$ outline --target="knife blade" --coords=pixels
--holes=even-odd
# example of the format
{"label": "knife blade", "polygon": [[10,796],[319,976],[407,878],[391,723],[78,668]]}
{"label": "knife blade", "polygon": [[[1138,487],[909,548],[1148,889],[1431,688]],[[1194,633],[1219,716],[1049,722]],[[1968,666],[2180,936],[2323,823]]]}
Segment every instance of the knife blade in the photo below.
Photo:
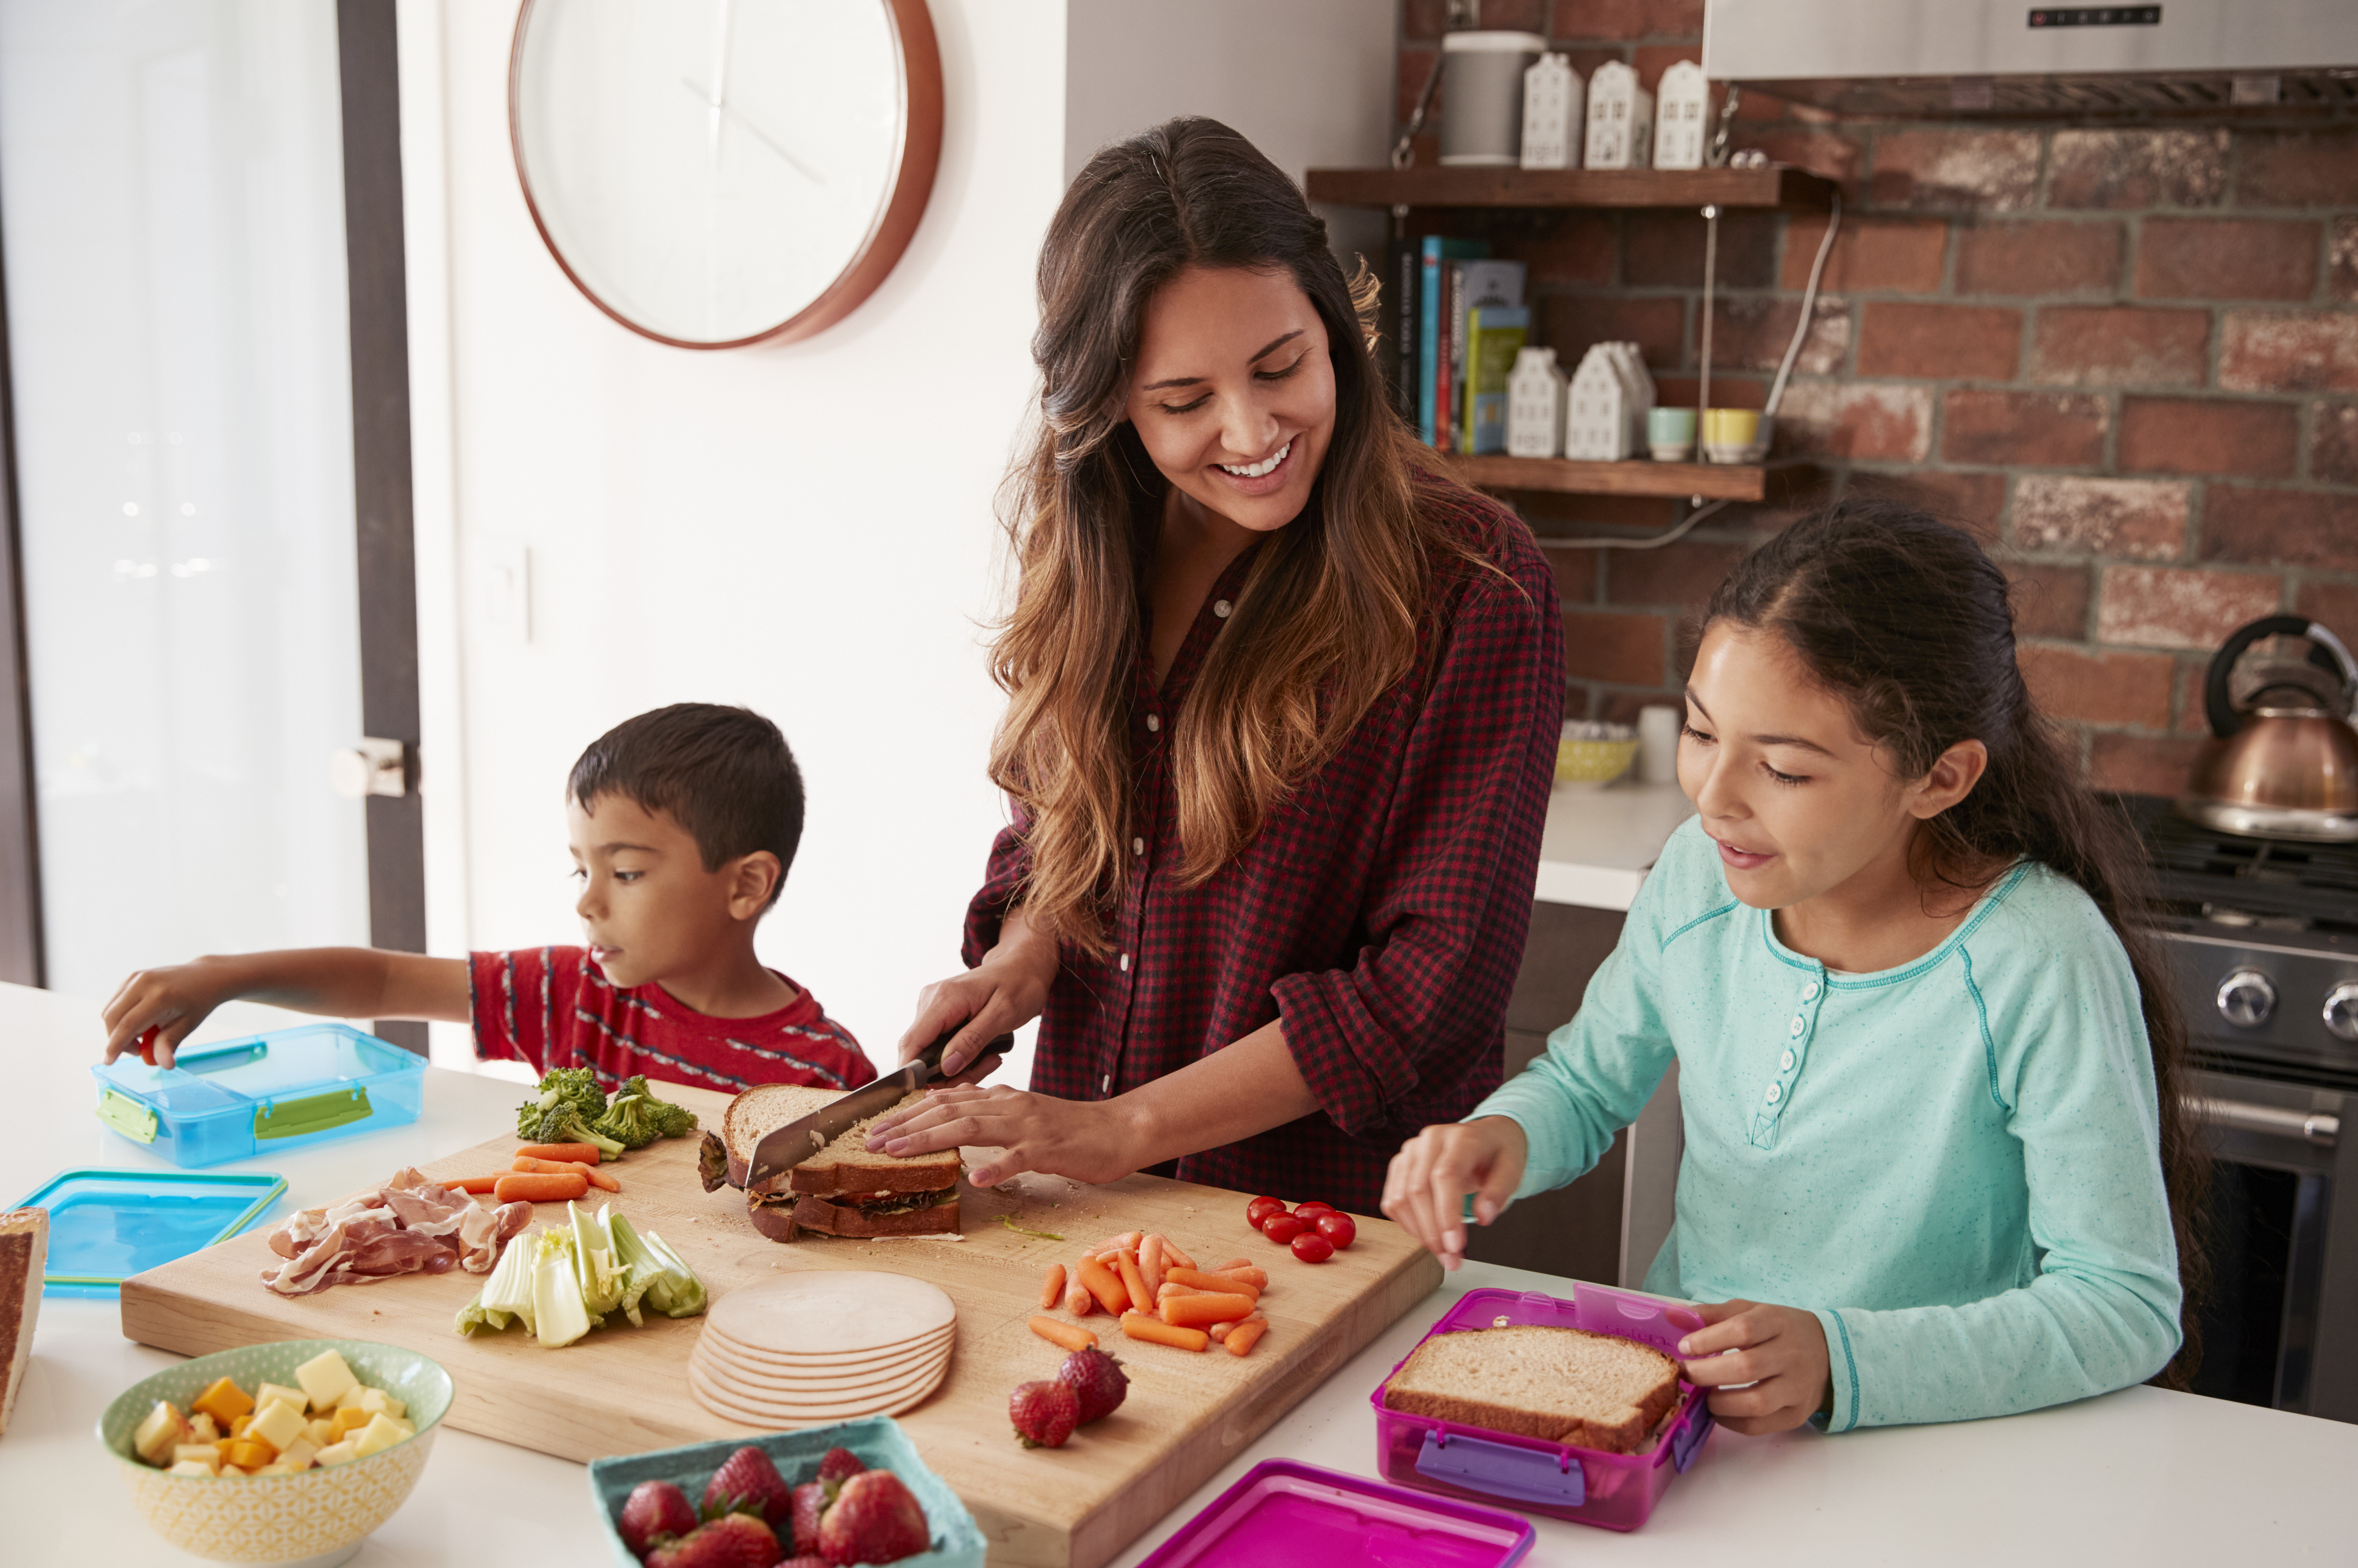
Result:
{"label": "knife blade", "polygon": [[[821,1151],[860,1121],[882,1113],[937,1076],[943,1053],[959,1031],[954,1028],[928,1045],[917,1056],[870,1084],[839,1096],[814,1113],[770,1130],[758,1142],[747,1167],[746,1188],[756,1188]],[[1003,1053],[1012,1045],[1012,1033],[1000,1036],[986,1044],[975,1059]]]}

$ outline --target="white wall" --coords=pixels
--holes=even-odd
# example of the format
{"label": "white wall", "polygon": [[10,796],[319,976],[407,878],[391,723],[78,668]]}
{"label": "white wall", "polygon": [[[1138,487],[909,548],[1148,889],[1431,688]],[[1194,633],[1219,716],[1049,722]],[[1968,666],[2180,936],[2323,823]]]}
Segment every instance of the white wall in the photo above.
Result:
{"label": "white wall", "polygon": [[[809,795],[808,828],[783,902],[763,925],[763,956],[808,987],[885,1062],[921,984],[956,968],[960,915],[1001,814],[981,769],[999,702],[979,648],[978,622],[994,601],[991,499],[1031,392],[1032,265],[1062,185],[1062,0],[932,0],[946,81],[943,163],[923,223],[892,276],[853,317],[807,343],[711,353],[671,350],[621,330],[561,275],[532,226],[509,155],[504,93],[514,5],[424,3],[402,11],[413,302],[415,417],[420,431],[420,578],[442,557],[443,581],[421,580],[422,631],[456,624],[457,668],[427,668],[430,869],[441,874],[430,945],[441,952],[578,940],[560,809],[566,771],[587,741],[624,717],[676,699],[744,702],[776,719],[799,755]],[[519,645],[487,624],[471,580],[503,540],[530,549],[531,641]],[[438,222],[447,238],[447,271],[418,252]]]}

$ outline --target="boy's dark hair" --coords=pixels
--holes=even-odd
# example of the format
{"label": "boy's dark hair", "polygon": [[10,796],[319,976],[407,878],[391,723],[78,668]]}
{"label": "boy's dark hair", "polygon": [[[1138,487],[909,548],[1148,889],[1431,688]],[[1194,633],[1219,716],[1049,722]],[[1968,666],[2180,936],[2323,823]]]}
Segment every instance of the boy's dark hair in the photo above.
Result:
{"label": "boy's dark hair", "polygon": [[665,812],[695,839],[708,872],[733,859],[763,849],[776,855],[782,872],[768,902],[774,904],[797,849],[804,824],[805,798],[799,770],[780,730],[767,719],[740,707],[681,702],[631,718],[593,741],[576,762],[568,780],[568,797],[588,807],[603,796],[620,796],[650,812]]}

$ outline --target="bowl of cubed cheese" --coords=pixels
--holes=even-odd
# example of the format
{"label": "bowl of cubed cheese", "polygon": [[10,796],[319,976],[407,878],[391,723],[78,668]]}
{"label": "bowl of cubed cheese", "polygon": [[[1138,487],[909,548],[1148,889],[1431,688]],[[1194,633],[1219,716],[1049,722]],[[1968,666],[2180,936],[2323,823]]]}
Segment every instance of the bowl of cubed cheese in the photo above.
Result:
{"label": "bowl of cubed cheese", "polygon": [[404,1503],[419,1477],[454,1390],[447,1371],[427,1357],[393,1346],[354,1340],[318,1339],[264,1344],[195,1357],[146,1379],[115,1399],[100,1419],[97,1436],[115,1458],[139,1513],[161,1537],[189,1553],[220,1562],[329,1568],[352,1557],[368,1535]]}

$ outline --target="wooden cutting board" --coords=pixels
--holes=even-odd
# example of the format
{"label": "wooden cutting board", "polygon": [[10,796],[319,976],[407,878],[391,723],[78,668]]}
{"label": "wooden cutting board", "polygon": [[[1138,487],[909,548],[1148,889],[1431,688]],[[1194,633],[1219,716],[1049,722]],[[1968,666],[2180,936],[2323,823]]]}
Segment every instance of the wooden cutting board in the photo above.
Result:
{"label": "wooden cutting board", "polygon": [[[1247,1195],[1138,1174],[1098,1187],[1033,1174],[960,1198],[964,1238],[770,1241],[751,1228],[739,1191],[702,1191],[692,1138],[662,1141],[611,1167],[623,1185],[614,1207],[674,1246],[715,1295],[796,1269],[903,1271],[939,1284],[958,1305],[955,1351],[946,1382],[927,1401],[898,1418],[931,1467],[960,1494],[991,1543],[990,1563],[1032,1568],[1096,1568],[1120,1552],[1442,1281],[1438,1263],[1389,1220],[1359,1217],[1357,1244],[1322,1266],[1303,1264],[1246,1227]],[[460,1337],[452,1322],[482,1281],[460,1271],[282,1298],[259,1282],[275,1258],[259,1229],[128,1280],[122,1288],[123,1333],[140,1342],[189,1356],[291,1337],[353,1337],[399,1345],[434,1357],[457,1384],[449,1425],[577,1461],[757,1431],[708,1413],[687,1390],[687,1366],[704,1320],[654,1317],[636,1330],[620,1321],[557,1351],[539,1348],[520,1328]],[[1207,1266],[1245,1254],[1270,1271],[1269,1332],[1247,1358],[1127,1341],[1102,1314],[1086,1320],[1132,1377],[1124,1407],[1055,1450],[1022,1448],[1008,1423],[1007,1397],[1018,1382],[1051,1376],[1065,1353],[1029,1332],[1045,1264],[1073,1261],[1081,1247],[1131,1227],[1165,1232]],[[421,1165],[427,1175],[452,1178],[504,1170],[518,1141],[500,1131],[471,1151]],[[668,1086],[664,1092],[718,1129],[726,1096]],[[1002,1227],[1001,1217],[1065,1240],[1036,1240]]]}

